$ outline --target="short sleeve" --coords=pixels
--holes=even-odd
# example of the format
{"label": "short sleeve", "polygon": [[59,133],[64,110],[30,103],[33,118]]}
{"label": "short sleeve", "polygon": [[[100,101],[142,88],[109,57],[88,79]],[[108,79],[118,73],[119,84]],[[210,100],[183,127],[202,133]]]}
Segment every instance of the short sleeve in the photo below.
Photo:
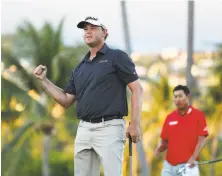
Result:
{"label": "short sleeve", "polygon": [[114,65],[117,71],[117,73],[119,77],[124,83],[125,84],[127,84],[134,81],[138,79],[138,76],[135,67],[135,65],[130,57],[124,52],[120,50],[117,50],[116,56],[114,60]]}
{"label": "short sleeve", "polygon": [[198,124],[198,135],[201,136],[206,136],[206,138],[209,134],[208,135],[208,130],[207,126],[206,119],[205,115],[202,113],[199,115]]}
{"label": "short sleeve", "polygon": [[168,140],[168,136],[167,123],[167,118],[166,118],[163,125],[160,137],[164,140]]}
{"label": "short sleeve", "polygon": [[76,90],[74,80],[74,71],[72,71],[72,73],[70,77],[69,76],[69,80],[68,83],[64,89],[65,92],[71,94],[76,95]]}

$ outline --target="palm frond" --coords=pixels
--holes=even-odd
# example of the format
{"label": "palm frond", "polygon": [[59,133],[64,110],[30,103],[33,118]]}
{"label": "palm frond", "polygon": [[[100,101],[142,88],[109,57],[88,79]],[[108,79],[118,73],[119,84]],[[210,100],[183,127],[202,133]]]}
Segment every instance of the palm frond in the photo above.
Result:
{"label": "palm frond", "polygon": [[28,121],[24,126],[20,128],[16,131],[15,136],[9,143],[4,146],[3,147],[1,153],[2,158],[4,158],[4,157],[8,151],[9,151],[17,144],[20,139],[24,134],[25,132],[31,128],[34,124],[32,121]]}
{"label": "palm frond", "polygon": [[18,118],[21,114],[21,112],[15,111],[11,111],[7,110],[9,111],[2,111],[1,114],[2,119],[1,117],[2,122],[7,122],[12,121]]}
{"label": "palm frond", "polygon": [[2,52],[1,54],[3,63],[4,63],[6,67],[8,67],[12,65],[14,65],[18,68],[17,69],[15,76],[18,76],[19,74],[20,80],[24,85],[25,85],[27,89],[33,89],[37,91],[38,92],[40,91],[40,87],[37,83],[35,79],[21,64],[18,59],[14,56],[13,56],[11,52],[5,48],[2,48]]}
{"label": "palm frond", "polygon": [[18,27],[18,34],[21,38],[26,39],[28,39],[31,43],[33,51],[34,62],[38,56],[38,55],[42,54],[41,53],[41,48],[40,41],[41,43],[38,31],[31,22],[27,21],[24,21],[24,22],[23,26]]}
{"label": "palm frond", "polygon": [[[13,110],[9,109],[9,104],[12,97],[16,97],[17,100],[25,106],[25,108],[29,109],[30,110],[34,108],[34,109],[38,110],[38,111],[41,115],[46,114],[47,110],[46,107],[36,100],[29,96],[27,90],[23,89],[16,84],[15,84],[8,80],[3,77],[2,78],[2,111],[6,111],[5,112],[9,111],[11,112]],[[8,118],[3,116],[5,114],[2,114],[3,119],[4,118]]]}
{"label": "palm frond", "polygon": [[[58,27],[56,31],[55,32],[53,44],[53,47],[54,51],[59,51],[61,46],[62,31],[65,19],[64,17],[60,22]],[[57,53],[53,53],[54,57]]]}

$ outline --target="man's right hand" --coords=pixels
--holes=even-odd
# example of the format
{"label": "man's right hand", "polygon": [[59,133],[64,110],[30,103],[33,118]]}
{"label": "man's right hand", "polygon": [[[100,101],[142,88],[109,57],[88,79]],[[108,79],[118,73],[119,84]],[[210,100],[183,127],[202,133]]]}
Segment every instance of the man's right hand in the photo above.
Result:
{"label": "man's right hand", "polygon": [[46,66],[40,65],[37,67],[36,67],[34,71],[33,72],[33,73],[37,79],[42,80],[44,80],[46,78],[47,68]]}
{"label": "man's right hand", "polygon": [[40,65],[34,69],[33,74],[40,82],[41,86],[46,90],[49,95],[53,97],[54,100],[65,108],[68,108],[71,104],[75,102],[75,95],[74,95],[67,93],[62,89],[53,84],[50,80],[47,79],[46,75],[47,71],[47,67],[42,65]]}
{"label": "man's right hand", "polygon": [[155,156],[159,156],[161,152],[165,152],[163,151],[167,150],[168,146],[168,141],[166,140],[161,139],[158,145],[158,146],[155,151]]}
{"label": "man's right hand", "polygon": [[155,150],[155,153],[154,153],[156,157],[160,156],[161,151],[160,153],[158,146]]}

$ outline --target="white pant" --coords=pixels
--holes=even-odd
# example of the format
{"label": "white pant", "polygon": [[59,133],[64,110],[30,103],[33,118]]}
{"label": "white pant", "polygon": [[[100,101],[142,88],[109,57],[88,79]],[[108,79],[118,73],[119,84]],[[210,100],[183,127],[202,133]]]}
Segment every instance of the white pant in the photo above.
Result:
{"label": "white pant", "polygon": [[79,124],[75,141],[75,153],[74,160],[75,176],[100,176],[100,164],[102,163],[104,170],[104,176],[122,176],[122,168],[123,158],[125,139],[125,119],[113,119],[113,120],[101,122],[102,123],[94,123],[86,122],[81,120]]}
{"label": "white pant", "polygon": [[[179,164],[175,166],[172,165],[167,161],[165,159],[163,169],[161,175],[162,176],[200,176],[198,164],[198,162],[196,162],[195,166],[193,168],[189,168],[187,163]],[[179,174],[177,173],[179,168],[180,170],[183,166],[184,168],[184,172],[182,172]]]}

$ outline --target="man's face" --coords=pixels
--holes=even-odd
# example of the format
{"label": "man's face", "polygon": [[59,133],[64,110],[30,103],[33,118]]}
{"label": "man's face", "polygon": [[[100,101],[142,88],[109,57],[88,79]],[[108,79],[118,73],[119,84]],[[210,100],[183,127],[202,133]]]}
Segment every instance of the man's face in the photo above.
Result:
{"label": "man's face", "polygon": [[183,90],[177,90],[175,91],[174,92],[174,102],[177,108],[179,109],[183,109],[188,106],[189,102],[189,98],[188,97]]}
{"label": "man's face", "polygon": [[106,34],[106,30],[101,30],[103,29],[99,26],[92,25],[90,24],[86,24],[84,28],[84,39],[86,44],[91,47],[94,47],[101,43],[103,40],[104,42],[104,38]]}

